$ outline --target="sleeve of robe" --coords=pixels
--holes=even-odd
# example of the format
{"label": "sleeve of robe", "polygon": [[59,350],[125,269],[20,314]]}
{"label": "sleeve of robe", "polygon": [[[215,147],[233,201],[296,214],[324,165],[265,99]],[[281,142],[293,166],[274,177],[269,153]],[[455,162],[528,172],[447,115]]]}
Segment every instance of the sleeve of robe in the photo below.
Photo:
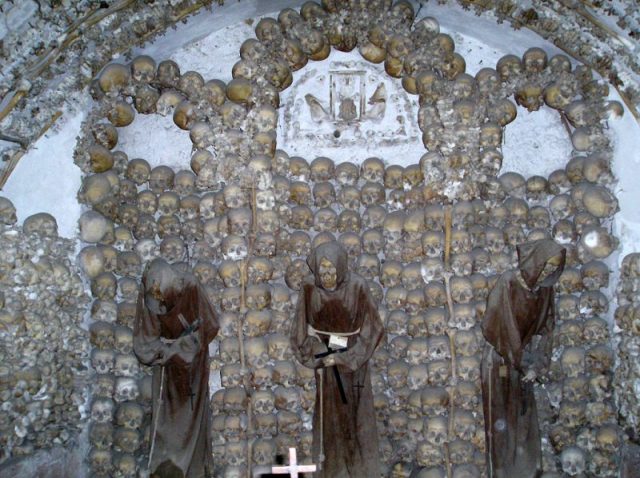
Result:
{"label": "sleeve of robe", "polygon": [[360,284],[354,292],[357,296],[356,309],[358,314],[364,315],[359,333],[350,342],[348,350],[342,353],[334,354],[336,364],[343,366],[352,371],[358,370],[361,366],[368,362],[384,335],[384,326],[368,290],[365,284]]}
{"label": "sleeve of robe", "polygon": [[218,318],[211,303],[208,298],[206,292],[200,283],[197,283],[198,311],[199,317],[203,321],[201,339],[202,343],[205,347],[217,336],[219,329],[219,325]]}
{"label": "sleeve of robe", "polygon": [[489,344],[491,344],[499,355],[509,364],[519,369],[522,357],[522,349],[520,336],[513,313],[511,297],[511,276],[508,272],[500,277],[488,296],[485,316],[481,326],[483,334]]}
{"label": "sleeve of robe", "polygon": [[295,313],[290,332],[290,340],[293,352],[299,362],[309,368],[322,368],[324,365],[321,359],[316,359],[315,355],[323,352],[326,350],[319,338],[308,334],[307,301],[312,286],[309,284],[303,284],[300,291]]}
{"label": "sleeve of robe", "polygon": [[164,365],[171,360],[180,360],[184,362],[190,363],[198,350],[193,343],[192,337],[188,336],[183,337],[176,340],[170,344],[164,343],[160,338],[161,327],[157,318],[150,314],[146,306],[144,296],[144,286],[140,285],[137,303],[136,318],[134,326],[133,339],[133,346],[134,352],[140,362],[148,366]]}
{"label": "sleeve of robe", "polygon": [[553,288],[549,288],[542,292],[547,295],[546,302],[547,306],[544,317],[541,317],[541,325],[536,331],[532,341],[525,350],[525,355],[527,359],[527,367],[535,371],[538,376],[542,376],[549,368],[553,347],[553,331],[555,324],[555,300]]}

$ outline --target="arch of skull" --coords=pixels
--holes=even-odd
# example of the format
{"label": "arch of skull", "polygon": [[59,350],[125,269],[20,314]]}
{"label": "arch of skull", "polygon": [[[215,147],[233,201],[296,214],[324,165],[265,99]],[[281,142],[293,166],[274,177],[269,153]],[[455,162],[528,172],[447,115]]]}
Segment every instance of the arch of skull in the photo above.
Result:
{"label": "arch of skull", "polygon": [[[256,23],[256,38],[244,41],[230,83],[206,79],[195,71],[181,72],[176,63],[137,56],[129,65],[109,64],[95,81],[92,93],[97,104],[83,125],[74,160],[85,174],[78,199],[87,206],[80,220],[80,237],[87,244],[78,258],[92,291],[91,360],[94,371],[89,463],[94,473],[126,473],[144,466],[150,427],[150,377],[132,355],[131,342],[138,282],[145,263],[158,254],[173,262],[189,261],[221,313],[221,328],[212,367],[214,450],[221,477],[269,465],[289,447],[300,444],[302,460],[310,460],[313,372],[294,362],[286,337],[300,282],[308,271],[304,260],[312,245],[336,237],[348,251],[352,268],[368,280],[386,326],[387,342],[374,354],[373,383],[383,460],[389,471],[438,467],[449,475],[466,470],[474,477],[484,474],[484,434],[479,382],[480,349],[484,341],[478,327],[489,288],[497,276],[514,265],[516,243],[549,236],[568,248],[568,266],[558,285],[557,314],[550,382],[538,389],[546,471],[584,467],[596,476],[613,476],[619,464],[618,445],[622,439],[612,395],[613,354],[607,321],[609,274],[604,261],[618,244],[607,228],[617,208],[609,165],[611,146],[605,132],[607,115],[620,105],[606,101],[607,86],[560,54],[549,60],[543,50],[531,49],[521,58],[509,54],[473,77],[465,73],[465,61],[434,18],[415,19],[410,3],[379,1],[362,6],[307,3]],[[384,65],[386,74],[418,100],[417,121],[424,146],[412,166],[400,167],[387,158],[369,158],[361,164],[291,156],[276,147],[281,92],[293,84],[293,72],[328,57],[332,48],[347,52],[356,49],[367,62]],[[553,107],[563,117],[575,151],[565,167],[546,177],[501,173],[503,130],[516,116],[514,100],[531,111]],[[383,88],[371,89],[358,72],[335,71],[327,103],[308,93],[301,104],[321,132],[357,135],[359,120],[379,121],[394,104]],[[194,147],[191,163],[178,172],[117,151],[118,131],[134,122],[136,114],[172,115],[175,125],[189,134]],[[295,137],[294,117],[284,117]]]}

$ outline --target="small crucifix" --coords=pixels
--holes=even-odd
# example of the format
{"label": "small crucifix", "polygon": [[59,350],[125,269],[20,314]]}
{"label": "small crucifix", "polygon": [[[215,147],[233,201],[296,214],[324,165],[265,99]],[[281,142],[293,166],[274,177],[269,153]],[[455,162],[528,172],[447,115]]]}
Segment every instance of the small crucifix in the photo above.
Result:
{"label": "small crucifix", "polygon": [[298,465],[297,460],[297,454],[295,448],[289,448],[289,466],[272,466],[272,474],[288,474],[292,478],[299,478],[299,473],[310,472],[316,472],[316,464],[306,465]]}

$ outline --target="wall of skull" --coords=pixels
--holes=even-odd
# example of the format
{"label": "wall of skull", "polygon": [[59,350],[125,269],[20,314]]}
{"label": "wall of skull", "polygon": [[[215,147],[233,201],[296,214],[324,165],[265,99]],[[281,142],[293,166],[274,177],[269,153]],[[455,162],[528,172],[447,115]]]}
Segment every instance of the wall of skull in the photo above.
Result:
{"label": "wall of skull", "polygon": [[76,252],[75,241],[58,237],[56,220],[47,213],[36,214],[26,219],[21,227],[16,225],[15,209],[8,199],[0,197],[0,340],[0,466],[11,458],[29,456],[39,449],[60,445],[64,447],[76,443],[77,436],[86,423],[88,414],[86,408],[91,372],[87,365],[91,348],[88,335],[82,324],[88,301],[74,258]]}
{"label": "wall of skull", "polygon": [[[465,74],[465,61],[433,17],[415,21],[411,4],[380,2],[365,2],[306,4],[298,11],[287,9],[256,24],[256,38],[244,41],[229,84],[180,69],[176,63],[137,56],[129,65],[109,64],[98,77],[94,109],[83,124],[74,159],[85,175],[78,199],[87,206],[78,224],[84,247],[78,258],[95,300],[90,307],[93,379],[89,465],[96,475],[132,476],[143,463],[150,436],[150,375],[132,355],[131,341],[138,284],[144,265],[158,254],[172,262],[189,262],[220,312],[221,328],[211,369],[223,386],[212,394],[214,455],[220,477],[271,464],[290,446],[298,445],[303,461],[310,461],[311,419],[314,403],[313,373],[293,360],[287,335],[301,280],[309,272],[304,260],[312,246],[334,237],[349,253],[352,268],[368,280],[386,326],[387,340],[374,355],[372,379],[385,470],[408,476],[412,470],[435,468],[461,476],[484,476],[484,433],[478,373],[483,339],[479,329],[487,294],[497,275],[516,265],[515,244],[548,236],[568,247],[568,265],[558,284],[555,344],[548,383],[538,388],[546,471],[614,477],[618,464],[617,450],[623,438],[612,393],[614,358],[607,319],[609,271],[604,261],[618,246],[608,227],[617,208],[610,169],[611,146],[605,132],[607,115],[621,111],[620,104],[605,101],[609,88],[583,67],[574,68],[562,54],[549,59],[541,49],[531,49],[521,58],[509,55],[473,76]],[[418,118],[426,150],[416,165],[400,167],[390,158],[369,158],[359,165],[318,158],[291,157],[276,147],[279,93],[293,82],[292,72],[327,57],[332,47],[346,52],[356,48],[367,61],[384,64],[385,71],[421,100]],[[531,111],[553,107],[563,117],[575,151],[565,168],[545,177],[500,172],[503,128],[516,117],[514,100]],[[137,114],[172,115],[175,125],[189,133],[194,148],[191,163],[178,172],[117,150],[118,131],[134,122]],[[445,213],[450,207],[452,224],[450,264],[444,264]]]}
{"label": "wall of skull", "polygon": [[640,372],[637,361],[640,339],[639,299],[638,294],[640,282],[640,254],[633,253],[628,255],[623,259],[620,274],[621,274],[617,289],[617,299],[618,307],[615,312],[615,324],[614,329],[617,345],[617,366],[614,377],[615,400],[621,417],[621,424],[626,432],[637,442],[638,436],[640,413],[640,405],[639,382]]}

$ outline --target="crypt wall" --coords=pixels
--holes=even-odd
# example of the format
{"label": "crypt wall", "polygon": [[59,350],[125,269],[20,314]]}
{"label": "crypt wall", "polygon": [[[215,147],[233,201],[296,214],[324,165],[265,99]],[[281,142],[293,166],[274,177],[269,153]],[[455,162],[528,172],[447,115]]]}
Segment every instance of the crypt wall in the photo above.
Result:
{"label": "crypt wall", "polygon": [[[313,395],[309,371],[294,365],[286,343],[287,323],[305,267],[303,260],[311,245],[333,235],[347,247],[354,268],[369,280],[390,335],[375,357],[374,385],[385,465],[406,470],[433,466],[477,473],[484,468],[482,417],[476,371],[482,339],[477,327],[487,290],[495,276],[513,265],[514,245],[528,238],[548,235],[570,248],[570,262],[558,289],[559,320],[550,382],[540,394],[547,471],[558,469],[562,451],[577,443],[592,474],[605,476],[619,464],[610,439],[622,440],[612,393],[613,354],[606,317],[610,295],[607,260],[617,245],[608,228],[618,206],[609,190],[613,183],[608,160],[612,148],[604,131],[607,91],[558,56],[549,64],[504,60],[498,73],[465,77],[462,56],[453,54],[453,42],[437,32],[437,22],[422,19],[410,31],[410,9],[379,10],[383,34],[404,34],[392,45],[358,44],[369,60],[388,57],[376,70],[352,53],[349,65],[335,63],[335,76],[359,83],[361,102],[327,105],[326,98],[307,97],[302,83],[309,69],[291,47],[282,58],[282,42],[314,27],[333,34],[334,47],[349,51],[370,27],[367,22],[345,33],[336,13],[318,21],[319,9],[302,21],[290,11],[279,18],[285,29],[267,20],[256,26],[260,42],[246,42],[232,82],[226,85],[181,70],[182,76],[162,76],[154,63],[138,58],[128,67],[110,66],[100,75],[95,107],[83,125],[75,160],[85,173],[79,198],[86,208],[80,221],[80,238],[87,243],[78,257],[95,300],[91,307],[92,364],[96,372],[92,391],[91,464],[95,472],[112,463],[121,467],[144,463],[144,443],[148,436],[149,385],[144,372],[132,365],[129,340],[137,280],[144,264],[155,252],[179,262],[185,252],[222,313],[223,325],[211,379],[215,390],[219,371],[222,386],[213,396],[216,455],[223,474],[248,464],[265,465],[299,435],[307,454]],[[405,136],[425,142],[412,164],[401,168],[388,156],[347,165],[336,159],[300,158],[277,148],[288,131],[273,131],[301,115],[333,138],[358,142],[357,125],[366,139],[384,132],[385,116],[405,100]],[[554,107],[565,112],[574,149],[563,172],[528,178],[500,170],[503,129],[515,116],[514,93],[533,110]],[[168,113],[195,145],[191,161],[172,171],[117,152],[117,138],[138,115]],[[445,282],[444,232],[445,209],[450,206],[453,226],[450,266],[455,276]],[[276,109],[280,90],[295,91],[299,94]],[[302,45],[318,62],[328,52]],[[340,84],[329,81],[329,100],[339,95]],[[551,82],[562,83],[563,90],[554,94]],[[268,58],[267,67],[253,60]],[[453,303],[447,302],[447,281]]]}

